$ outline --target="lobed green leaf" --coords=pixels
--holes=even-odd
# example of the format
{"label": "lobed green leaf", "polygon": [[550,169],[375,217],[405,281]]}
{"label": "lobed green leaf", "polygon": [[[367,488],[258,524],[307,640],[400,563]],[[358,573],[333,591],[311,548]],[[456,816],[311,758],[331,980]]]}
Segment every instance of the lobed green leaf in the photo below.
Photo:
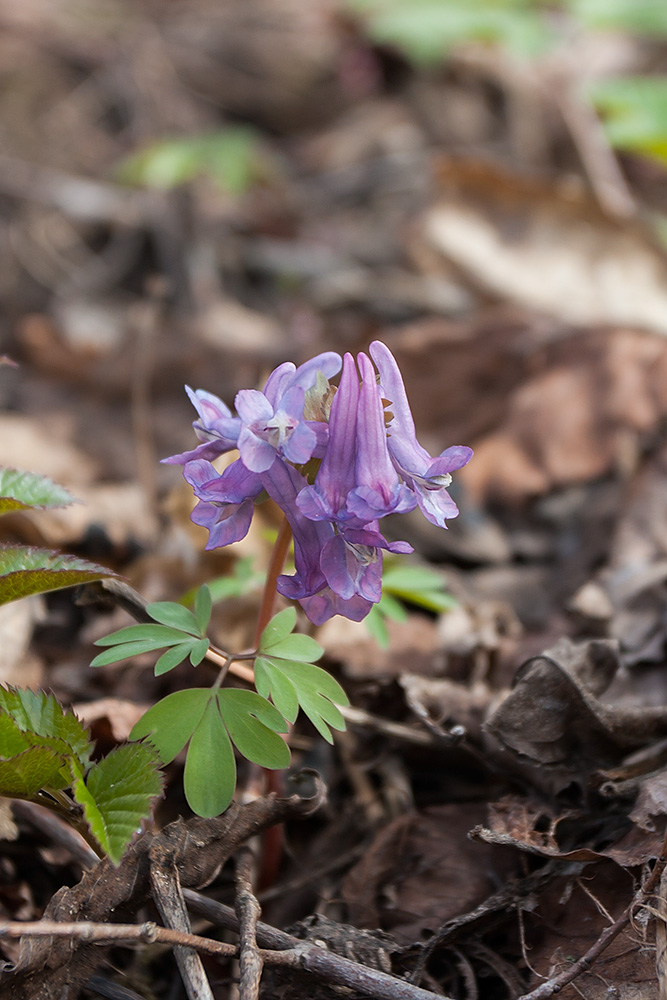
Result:
{"label": "lobed green leaf", "polygon": [[345,705],[350,703],[342,687],[330,674],[314,664],[269,657],[258,657],[256,661],[256,680],[258,692],[265,697],[270,695],[279,710],[288,709],[283,713],[289,721],[294,721],[293,702],[286,681],[294,690],[298,703],[315,727],[328,742],[333,742],[329,726],[341,731],[345,729],[345,720],[332,702]]}
{"label": "lobed green leaf", "polygon": [[190,654],[190,661],[193,666],[198,666],[204,658],[210,647],[210,642],[207,638],[203,638],[192,644]]}
{"label": "lobed green leaf", "polygon": [[265,652],[272,648],[274,644],[283,640],[292,632],[296,624],[296,611],[294,607],[290,606],[272,617],[272,618],[263,630],[258,647],[258,651]]}
{"label": "lobed green leaf", "polygon": [[288,746],[276,733],[286,732],[288,728],[285,720],[277,709],[256,692],[227,688],[218,692],[218,702],[221,715],[233,743],[244,757],[266,768],[276,769],[288,767],[290,759],[290,752]]}
{"label": "lobed green leaf", "polygon": [[170,763],[185,746],[200,722],[209,702],[214,696],[214,692],[209,689],[193,688],[175,692],[162,699],[149,709],[134,726],[130,734],[130,739],[134,741],[147,737],[158,752],[164,765]]}

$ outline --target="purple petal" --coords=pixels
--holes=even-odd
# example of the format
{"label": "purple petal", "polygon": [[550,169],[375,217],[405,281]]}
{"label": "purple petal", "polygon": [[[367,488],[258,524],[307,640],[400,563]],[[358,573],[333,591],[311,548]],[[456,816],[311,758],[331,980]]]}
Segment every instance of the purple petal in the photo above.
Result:
{"label": "purple petal", "polygon": [[301,421],[296,427],[288,438],[282,449],[285,458],[297,465],[302,465],[309,461],[312,456],[317,444],[317,434],[305,422]]}
{"label": "purple petal", "polygon": [[191,515],[192,521],[207,528],[209,532],[209,539],[206,545],[207,550],[225,546],[241,540],[247,535],[253,515],[254,506],[251,500],[247,500],[239,505],[231,504],[221,505],[200,501],[194,509]]}
{"label": "purple petal", "polygon": [[473,451],[470,447],[458,445],[452,446],[443,451],[439,457],[435,458],[429,467],[426,474],[427,478],[450,473],[463,467],[470,461],[473,456]]}
{"label": "purple petal", "polygon": [[275,410],[284,393],[291,382],[292,377],[296,371],[296,367],[293,363],[288,361],[277,367],[269,376],[263,389],[263,393]]}
{"label": "purple petal", "polygon": [[241,390],[236,394],[235,401],[235,407],[243,423],[248,425],[258,421],[270,420],[274,414],[274,410],[271,404],[264,394],[257,390]]}
{"label": "purple petal", "polygon": [[369,350],[379,372],[383,394],[390,404],[389,409],[393,415],[389,428],[389,451],[399,467],[408,472],[424,473],[433,459],[417,440],[414,422],[399,367],[389,349],[381,341],[374,341],[370,346]]}
{"label": "purple petal", "polygon": [[263,473],[271,467],[276,458],[276,450],[272,445],[258,437],[250,428],[244,426],[239,435],[238,446],[244,465],[254,473]]}
{"label": "purple petal", "polygon": [[324,352],[299,366],[289,383],[290,387],[298,386],[306,390],[316,385],[317,372],[322,372],[327,379],[334,377],[341,369],[342,362],[340,355],[334,352]]}
{"label": "purple petal", "polygon": [[346,601],[329,589],[325,588],[313,596],[301,599],[300,603],[309,620],[316,625],[321,625],[335,615],[340,615],[354,621],[362,621],[368,614],[373,606],[371,602],[365,600],[357,595]]}

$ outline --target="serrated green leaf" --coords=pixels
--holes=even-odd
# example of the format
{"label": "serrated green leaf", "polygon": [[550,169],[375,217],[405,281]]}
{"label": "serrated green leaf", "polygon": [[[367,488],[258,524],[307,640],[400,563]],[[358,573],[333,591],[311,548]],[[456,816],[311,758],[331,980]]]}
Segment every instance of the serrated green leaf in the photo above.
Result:
{"label": "serrated green leaf", "polygon": [[200,587],[195,600],[194,614],[200,635],[204,637],[209,625],[212,609],[212,599],[211,592],[208,586],[205,584]]}
{"label": "serrated green leaf", "polygon": [[61,771],[67,769],[68,761],[67,756],[59,754],[47,745],[33,745],[22,752],[14,755],[8,760],[0,759],[0,796],[10,798],[33,799],[42,788],[64,788],[70,781],[62,782]]}
{"label": "serrated green leaf", "polygon": [[73,783],[74,798],[83,808],[86,821],[99,844],[115,865],[119,864],[125,849],[143,819],[150,815],[150,802],[162,792],[162,777],[158,769],[159,763],[155,750],[147,744],[131,744],[116,748],[102,760],[91,768],[85,782],[80,775]]}
{"label": "serrated green leaf", "polygon": [[213,699],[207,703],[206,708],[191,738],[184,771],[184,787],[186,799],[191,808],[197,815],[207,818],[217,816],[227,808],[232,800],[236,784],[236,764],[230,740],[219,711],[217,700]]}
{"label": "serrated green leaf", "polygon": [[0,467],[0,515],[11,511],[35,508],[51,508],[67,506],[75,502],[70,493],[61,486],[42,476],[29,472],[8,468]]}
{"label": "serrated green leaf", "polygon": [[95,645],[104,646],[111,646],[127,642],[144,641],[150,640],[156,642],[155,649],[178,642],[182,642],[190,637],[190,633],[185,634],[181,629],[158,624],[140,624],[126,627],[99,639],[95,641]]}
{"label": "serrated green leaf", "polygon": [[286,732],[288,727],[280,712],[264,698],[255,692],[229,688],[218,692],[218,701],[221,714],[231,739],[241,754],[248,759],[266,768],[277,769],[289,766],[290,753],[286,743],[276,733]]}
{"label": "serrated green leaf", "polygon": [[324,651],[322,646],[309,636],[297,633],[293,633],[282,639],[263,648],[261,652],[272,657],[278,657],[286,659],[312,662],[320,658]]}
{"label": "serrated green leaf", "polygon": [[61,752],[68,752],[79,761],[84,769],[88,766],[93,747],[86,727],[70,710],[64,710],[53,695],[47,695],[44,691],[35,692],[31,690],[0,687],[0,712],[11,718],[21,731],[40,737],[62,741],[62,746],[54,748]]}
{"label": "serrated green leaf", "polygon": [[174,668],[184,661],[191,653],[193,647],[191,642],[186,642],[170,648],[163,653],[158,659],[155,665],[154,672],[155,676],[160,676]]}
{"label": "serrated green leaf", "polygon": [[192,645],[190,655],[190,661],[193,666],[198,666],[204,658],[210,647],[210,641],[205,638],[199,640]]}
{"label": "serrated green leaf", "polygon": [[18,545],[0,546],[0,605],[22,597],[77,585],[108,577],[114,577],[118,575],[110,570],[74,556],[61,554],[54,551]]}
{"label": "serrated green leaf", "polygon": [[254,665],[255,685],[258,693],[265,698],[271,697],[276,707],[288,722],[295,723],[298,714],[299,702],[295,688],[287,676],[280,670],[275,668],[271,660],[264,657],[257,657]]}
{"label": "serrated green leaf", "polygon": [[[146,606],[147,613],[157,622],[164,626],[198,637],[202,635],[195,615],[181,604],[170,602],[153,602]],[[133,626],[137,628],[144,628],[148,626]]]}
{"label": "serrated green leaf", "polygon": [[291,606],[273,616],[263,631],[260,640],[258,651],[265,652],[272,648],[274,644],[283,640],[292,632],[296,624],[296,609]]}
{"label": "serrated green leaf", "polygon": [[133,741],[147,737],[156,748],[164,764],[170,763],[184,747],[198,725],[214,693],[210,689],[194,688],[172,693],[159,701],[142,716],[132,729],[129,737]]}

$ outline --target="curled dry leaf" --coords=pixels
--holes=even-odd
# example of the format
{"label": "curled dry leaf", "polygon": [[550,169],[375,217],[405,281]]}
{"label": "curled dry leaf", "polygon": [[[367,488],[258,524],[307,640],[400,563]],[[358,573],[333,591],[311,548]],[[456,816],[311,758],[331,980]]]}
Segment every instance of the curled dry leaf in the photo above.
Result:
{"label": "curled dry leaf", "polygon": [[619,665],[618,651],[615,643],[605,640],[592,640],[578,645],[564,639],[548,651],[525,662],[516,673],[511,692],[486,723],[486,730],[503,746],[522,760],[558,771],[561,782],[580,781],[596,769],[618,763],[629,749],[642,746],[667,734],[667,707],[626,707],[602,702],[599,697],[609,686]]}

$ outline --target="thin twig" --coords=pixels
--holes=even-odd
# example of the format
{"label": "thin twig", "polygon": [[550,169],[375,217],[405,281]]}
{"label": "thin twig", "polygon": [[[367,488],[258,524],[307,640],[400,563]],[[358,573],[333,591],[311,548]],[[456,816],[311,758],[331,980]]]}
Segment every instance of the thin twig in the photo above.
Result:
{"label": "thin twig", "polygon": [[[285,953],[297,958],[297,967],[331,983],[348,987],[354,992],[380,1000],[451,1000],[380,971],[359,964],[317,945],[304,941],[271,926],[257,921],[257,939],[262,948],[284,949]],[[190,909],[215,924],[233,930],[238,930],[238,920],[232,908],[212,900],[192,890],[184,889],[184,897]],[[274,957],[281,952],[261,950],[260,954],[265,963],[277,964]],[[289,964],[295,964],[292,958]]]}
{"label": "thin twig", "polygon": [[241,849],[236,856],[237,871],[236,875],[237,891],[235,907],[239,925],[240,976],[239,987],[240,1000],[258,1000],[259,990],[263,964],[256,937],[257,924],[261,911],[259,903],[253,891],[252,882],[253,854],[247,847]]}
{"label": "thin twig", "polygon": [[[162,850],[150,852],[150,878],[153,898],[164,922],[173,930],[188,934],[192,933],[189,917],[183,897],[178,870],[171,854]],[[186,992],[190,1000],[213,1000],[213,995],[199,955],[194,948],[178,946],[174,948],[174,956],[180,972]]]}

